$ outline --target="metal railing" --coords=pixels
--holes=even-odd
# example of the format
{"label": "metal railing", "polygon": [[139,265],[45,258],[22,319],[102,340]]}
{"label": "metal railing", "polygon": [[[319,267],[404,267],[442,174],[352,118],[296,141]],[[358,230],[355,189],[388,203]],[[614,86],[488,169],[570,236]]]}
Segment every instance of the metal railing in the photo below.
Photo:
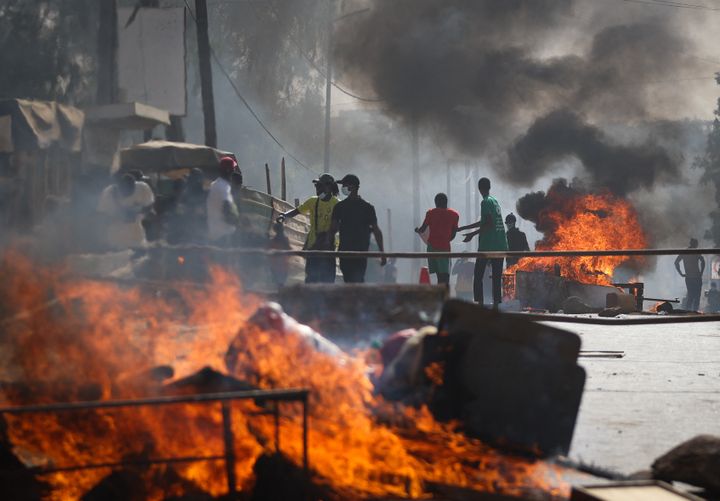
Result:
{"label": "metal railing", "polygon": [[442,252],[387,252],[365,251],[329,251],[307,250],[273,250],[264,248],[220,247],[209,245],[152,245],[142,249],[149,252],[165,250],[169,251],[206,252],[241,255],[263,255],[271,257],[293,256],[308,257],[321,256],[347,258],[389,258],[412,259],[443,258],[500,258],[583,257],[628,256],[633,257],[675,255],[720,255],[720,248],[681,248],[659,249],[622,249],[600,250],[551,250],[529,251],[490,251]]}
{"label": "metal railing", "polygon": [[308,389],[282,389],[280,390],[258,390],[235,392],[159,397],[139,399],[58,403],[39,405],[0,407],[0,416],[7,414],[11,415],[51,413],[136,407],[152,407],[182,404],[205,404],[220,402],[223,434],[224,454],[220,455],[174,457],[74,465],[49,468],[39,467],[30,469],[35,474],[48,474],[106,468],[117,468],[134,465],[168,464],[224,460],[228,490],[231,495],[237,493],[237,481],[235,469],[235,454],[230,402],[237,400],[253,400],[257,403],[274,402],[273,409],[259,414],[272,414],[274,418],[275,446],[276,452],[280,452],[280,402],[300,402],[302,406],[302,460],[305,473],[309,473],[308,440]]}

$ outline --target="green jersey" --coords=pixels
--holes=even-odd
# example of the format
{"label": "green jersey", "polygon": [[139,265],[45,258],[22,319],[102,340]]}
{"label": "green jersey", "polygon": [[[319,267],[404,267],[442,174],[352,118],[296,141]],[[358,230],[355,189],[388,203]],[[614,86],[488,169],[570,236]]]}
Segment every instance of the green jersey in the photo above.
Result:
{"label": "green jersey", "polygon": [[[491,196],[486,196],[481,203],[481,231],[479,235],[478,251],[501,251],[508,250],[508,245],[500,206],[496,199]],[[492,224],[487,226],[489,220]]]}

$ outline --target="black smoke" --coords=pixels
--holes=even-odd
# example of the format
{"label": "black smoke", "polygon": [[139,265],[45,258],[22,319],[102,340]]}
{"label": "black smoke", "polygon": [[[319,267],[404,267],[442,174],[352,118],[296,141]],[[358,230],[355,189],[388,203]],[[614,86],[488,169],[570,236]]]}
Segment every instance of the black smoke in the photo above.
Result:
{"label": "black smoke", "polygon": [[650,140],[637,144],[628,145],[615,143],[599,128],[588,124],[576,114],[568,110],[558,110],[538,119],[508,150],[509,163],[507,173],[509,178],[525,184],[531,183],[547,172],[551,166],[569,158],[576,158],[581,162],[595,187],[601,189],[607,189],[618,195],[625,195],[641,187],[650,188],[661,178],[672,179],[678,176],[678,166],[674,157],[656,143]]}
{"label": "black smoke", "polygon": [[[580,5],[572,0],[373,0],[370,13],[336,31],[335,57],[339,73],[357,88],[382,99],[385,112],[404,122],[423,125],[438,133],[462,155],[491,158],[498,172],[513,182],[529,185],[564,157],[574,157],[582,161],[593,180],[621,194],[674,175],[673,156],[657,144],[648,143],[622,145],[611,141],[598,124],[610,122],[636,122],[652,120],[669,104],[656,102],[655,83],[698,71],[698,61],[687,55],[694,49],[680,28],[666,19],[647,16],[626,19],[622,24],[607,24],[602,15],[607,3],[599,1],[591,20],[574,17]],[[585,22],[590,42],[586,47],[564,47],[564,29]],[[672,105],[680,109],[689,93],[680,92]],[[630,175],[627,187],[614,174],[619,170]],[[532,142],[541,136],[552,143],[545,148]],[[542,50],[554,44],[562,46],[563,50]],[[543,155],[541,159],[531,158],[535,151]],[[579,139],[580,145],[568,144]]]}

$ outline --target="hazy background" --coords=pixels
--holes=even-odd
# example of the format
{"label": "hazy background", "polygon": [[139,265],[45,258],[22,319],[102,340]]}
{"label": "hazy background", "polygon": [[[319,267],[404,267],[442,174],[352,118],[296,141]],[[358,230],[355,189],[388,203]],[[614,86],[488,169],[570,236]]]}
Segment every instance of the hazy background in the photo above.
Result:
{"label": "hazy background", "polygon": [[[331,174],[337,177],[352,172],[361,178],[361,195],[376,206],[380,225],[394,250],[411,250],[422,215],[412,215],[411,129],[416,125],[420,136],[421,212],[432,206],[435,193],[447,191],[464,224],[477,219],[477,177],[486,176],[493,180],[492,192],[507,214],[524,194],[548,189],[554,178],[576,179],[592,190],[609,190],[633,202],[654,247],[684,247],[692,235],[709,247],[715,242],[703,239],[713,223],[708,214],[717,209],[715,185],[700,182],[705,171],[692,165],[703,152],[720,89],[713,78],[720,65],[716,39],[720,22],[720,4],[710,0],[694,0],[687,8],[666,6],[653,1],[600,0],[208,0],[211,43],[222,65],[213,64],[219,147],[237,153],[247,185],[264,190],[264,163],[271,165],[276,190],[279,185],[280,158],[287,157],[290,200],[314,194],[310,180],[322,171],[328,19],[352,14],[333,23],[332,59],[337,86],[363,99],[353,97],[335,87],[332,94]],[[0,56],[4,67],[17,69],[0,75],[0,96],[50,98],[85,106],[92,102],[96,5],[90,0],[0,0]],[[188,115],[182,120],[188,142],[204,142],[197,65],[197,47],[192,16],[187,18]],[[660,258],[656,269],[644,272],[648,295],[673,296],[684,293],[684,283],[672,268],[672,258]],[[285,148],[306,166],[299,165],[266,134],[242,104],[225,73]],[[35,43],[22,43],[20,19],[37,20]],[[540,238],[531,223],[519,220],[531,243]],[[401,264],[401,280],[415,281],[406,262]],[[157,1],[158,6],[184,6],[182,0]],[[392,215],[392,233],[388,230],[388,209]],[[135,1],[119,1],[120,6],[133,6]],[[471,249],[457,242],[454,250]],[[472,187],[468,204],[466,188]]]}

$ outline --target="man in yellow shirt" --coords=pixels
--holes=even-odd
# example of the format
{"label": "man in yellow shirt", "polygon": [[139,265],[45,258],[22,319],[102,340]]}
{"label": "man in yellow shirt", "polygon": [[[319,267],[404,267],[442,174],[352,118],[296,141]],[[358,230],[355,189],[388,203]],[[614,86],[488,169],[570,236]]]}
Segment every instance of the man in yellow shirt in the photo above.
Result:
{"label": "man in yellow shirt", "polygon": [[[308,250],[335,250],[335,243],[330,233],[333,209],[338,202],[338,187],[333,177],[328,174],[324,174],[314,181],[317,195],[309,198],[296,208],[279,216],[276,221],[281,224],[286,218],[293,217],[301,213],[307,215],[310,220],[310,228],[304,248]],[[335,283],[336,263],[334,257],[315,256],[306,258],[306,283]]]}

